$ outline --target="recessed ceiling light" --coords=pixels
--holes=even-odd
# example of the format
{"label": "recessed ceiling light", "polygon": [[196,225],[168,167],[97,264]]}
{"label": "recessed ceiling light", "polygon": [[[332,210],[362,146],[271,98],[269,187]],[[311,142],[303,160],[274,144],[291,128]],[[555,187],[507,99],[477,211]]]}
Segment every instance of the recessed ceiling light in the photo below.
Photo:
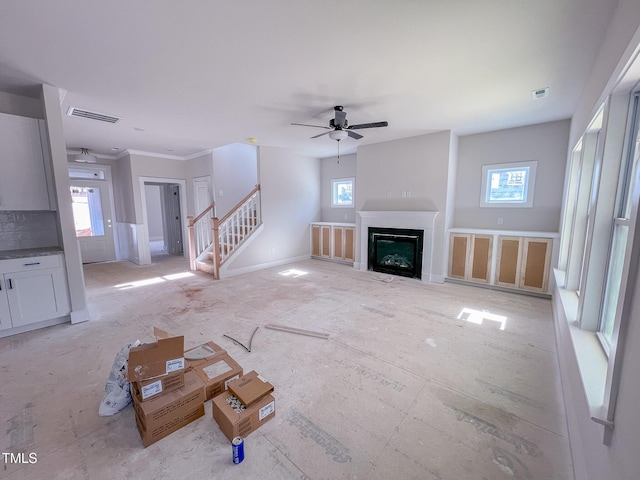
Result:
{"label": "recessed ceiling light", "polygon": [[174,152],[176,150],[168,148],[167,151],[172,152]]}
{"label": "recessed ceiling light", "polygon": [[253,137],[249,137],[248,139],[247,137],[247,141],[251,143],[257,143],[257,138]]}
{"label": "recessed ceiling light", "polygon": [[115,151],[120,150],[120,147],[112,147],[111,150]]}
{"label": "recessed ceiling light", "polygon": [[145,129],[137,127],[132,127],[135,129],[133,130],[140,131],[145,131]]}

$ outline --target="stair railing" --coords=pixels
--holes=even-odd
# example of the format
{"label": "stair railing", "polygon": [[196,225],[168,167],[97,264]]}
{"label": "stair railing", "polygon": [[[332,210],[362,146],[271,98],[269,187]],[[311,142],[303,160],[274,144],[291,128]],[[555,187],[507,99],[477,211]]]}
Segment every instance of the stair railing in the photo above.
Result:
{"label": "stair railing", "polygon": [[193,216],[187,216],[188,227],[189,251],[189,259],[190,269],[195,271],[197,269],[196,264],[197,258],[212,244],[213,236],[211,225],[211,221],[215,216],[215,202],[214,202],[194,218]]}
{"label": "stair railing", "polygon": [[227,214],[221,220],[215,217],[212,219],[213,243],[212,254],[213,252],[213,263],[216,274],[219,270],[220,266],[228,259],[231,254],[255,229],[261,225],[260,185],[256,185],[256,187]]}

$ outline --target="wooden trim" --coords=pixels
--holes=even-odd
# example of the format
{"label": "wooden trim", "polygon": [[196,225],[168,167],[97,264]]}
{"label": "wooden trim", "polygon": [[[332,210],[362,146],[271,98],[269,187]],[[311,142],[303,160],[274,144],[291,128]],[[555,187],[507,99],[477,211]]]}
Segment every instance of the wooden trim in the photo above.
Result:
{"label": "wooden trim", "polygon": [[194,219],[191,215],[187,217],[188,221],[188,226],[191,226],[198,222],[199,220],[203,218],[206,213],[215,208],[215,202],[212,203],[196,217]]}

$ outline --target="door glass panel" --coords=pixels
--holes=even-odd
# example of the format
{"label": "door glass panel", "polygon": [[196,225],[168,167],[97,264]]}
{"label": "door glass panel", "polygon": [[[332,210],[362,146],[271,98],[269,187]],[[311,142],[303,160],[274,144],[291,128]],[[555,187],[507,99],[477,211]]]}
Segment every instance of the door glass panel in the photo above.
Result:
{"label": "door glass panel", "polygon": [[105,236],[104,227],[100,187],[87,187],[71,186],[72,203],[77,237],[86,237]]}

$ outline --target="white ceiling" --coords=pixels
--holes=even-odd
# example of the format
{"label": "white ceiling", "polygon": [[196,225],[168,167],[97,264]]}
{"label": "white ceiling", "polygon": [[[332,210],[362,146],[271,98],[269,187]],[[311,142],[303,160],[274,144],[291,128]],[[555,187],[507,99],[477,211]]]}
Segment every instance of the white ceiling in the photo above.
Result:
{"label": "white ceiling", "polygon": [[[42,82],[64,89],[63,113],[71,106],[121,117],[120,123],[110,124],[63,116],[67,149],[86,147],[96,153],[116,155],[126,149],[186,157],[205,150],[255,137],[258,145],[285,147],[315,157],[335,156],[338,144],[326,136],[309,139],[323,130],[289,125],[293,122],[327,125],[334,105],[344,105],[350,124],[389,121],[388,128],[360,130],[365,139],[340,141],[341,153],[353,152],[357,146],[449,129],[460,135],[570,118],[595,59],[616,0],[354,0],[313,2],[306,0],[110,0],[64,0],[2,0],[0,11],[0,91],[35,97]],[[531,91],[549,86],[549,96],[533,101]]]}

